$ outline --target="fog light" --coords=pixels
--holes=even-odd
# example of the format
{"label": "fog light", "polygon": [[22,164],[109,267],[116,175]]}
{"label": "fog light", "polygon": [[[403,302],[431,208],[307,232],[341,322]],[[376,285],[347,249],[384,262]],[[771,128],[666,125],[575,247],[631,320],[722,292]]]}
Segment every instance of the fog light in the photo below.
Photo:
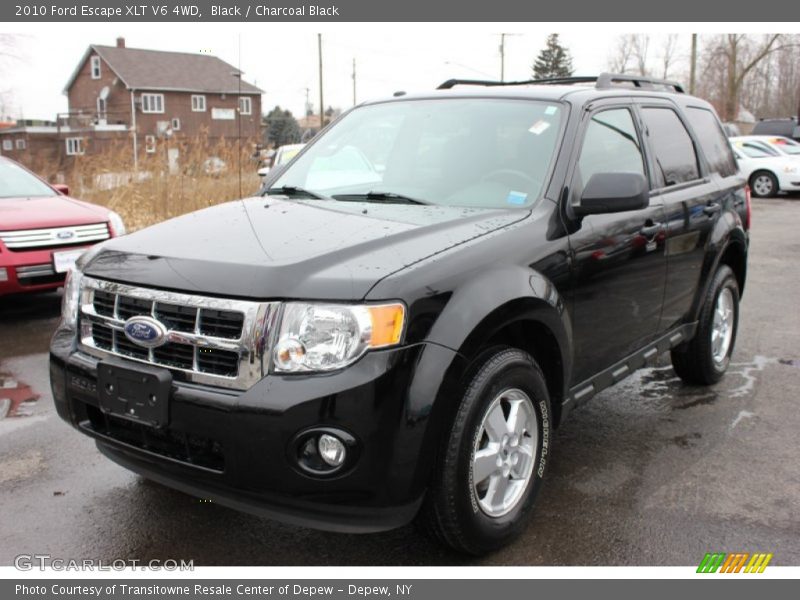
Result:
{"label": "fog light", "polygon": [[324,434],[319,437],[318,444],[319,455],[326,464],[332,467],[337,467],[344,463],[346,454],[346,450],[343,442],[336,437],[328,434]]}
{"label": "fog light", "polygon": [[6,268],[0,268],[0,282],[7,282],[8,280],[8,273]]}

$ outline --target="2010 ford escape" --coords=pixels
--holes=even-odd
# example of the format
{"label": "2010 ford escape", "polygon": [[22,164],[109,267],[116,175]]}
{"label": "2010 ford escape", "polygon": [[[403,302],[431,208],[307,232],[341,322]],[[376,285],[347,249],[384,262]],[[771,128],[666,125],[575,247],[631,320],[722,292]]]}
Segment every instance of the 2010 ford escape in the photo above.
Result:
{"label": "2010 ford escape", "polygon": [[466,553],[483,553],[506,544],[525,527],[547,467],[554,432],[573,408],[668,350],[678,376],[694,384],[713,384],[725,373],[734,345],[748,249],[750,196],[712,107],[668,82],[604,74],[599,77],[509,84],[452,80],[431,93],[366,103],[348,112],[314,140],[285,168],[271,173],[261,196],[215,206],[104,243],[84,255],[66,285],[62,320],[51,344],[51,379],[58,414],[95,441],[102,454],[150,479],[226,505],[294,523],[336,531],[369,532],[398,527],[417,517],[445,543]]}

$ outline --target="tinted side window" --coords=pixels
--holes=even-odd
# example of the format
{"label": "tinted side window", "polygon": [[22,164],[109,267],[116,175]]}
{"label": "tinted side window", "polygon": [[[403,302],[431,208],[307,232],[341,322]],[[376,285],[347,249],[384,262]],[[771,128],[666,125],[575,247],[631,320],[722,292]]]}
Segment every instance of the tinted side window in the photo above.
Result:
{"label": "tinted side window", "polygon": [[710,110],[691,107],[686,110],[687,118],[694,131],[711,169],[724,177],[734,175],[738,170],[728,140],[714,115]]}
{"label": "tinted side window", "polygon": [[631,113],[628,109],[613,109],[595,113],[587,127],[577,167],[577,179],[574,190],[579,193],[592,176],[597,173],[618,172],[633,172],[645,175],[641,146]]}
{"label": "tinted side window", "polygon": [[662,186],[669,186],[695,180],[699,178],[698,162],[692,141],[682,122],[674,111],[668,108],[644,108],[641,113],[648,132],[648,137],[655,156],[656,168],[656,175],[660,181]]}

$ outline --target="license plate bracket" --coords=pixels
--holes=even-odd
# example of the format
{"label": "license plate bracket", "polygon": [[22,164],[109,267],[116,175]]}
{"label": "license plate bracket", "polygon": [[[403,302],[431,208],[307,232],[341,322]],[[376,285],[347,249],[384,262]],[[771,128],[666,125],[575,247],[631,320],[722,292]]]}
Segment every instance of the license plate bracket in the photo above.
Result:
{"label": "license plate bracket", "polygon": [[74,268],[76,260],[85,252],[85,247],[77,250],[59,251],[55,251],[52,255],[54,271],[57,273],[64,273]]}
{"label": "license plate bracket", "polygon": [[107,361],[98,362],[98,397],[100,410],[104,413],[161,429],[169,423],[169,405],[172,377],[168,370],[142,365],[134,368]]}

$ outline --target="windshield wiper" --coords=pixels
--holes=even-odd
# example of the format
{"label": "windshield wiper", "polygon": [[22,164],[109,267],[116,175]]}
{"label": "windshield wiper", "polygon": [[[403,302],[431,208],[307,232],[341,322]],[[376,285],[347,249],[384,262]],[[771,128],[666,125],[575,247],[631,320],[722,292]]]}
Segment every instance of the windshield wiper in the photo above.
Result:
{"label": "windshield wiper", "polygon": [[273,195],[281,195],[289,197],[299,198],[302,197],[314,199],[326,199],[326,197],[301,187],[293,186],[282,186],[280,187],[268,188],[261,194],[262,196]]}
{"label": "windshield wiper", "polygon": [[341,201],[352,201],[356,202],[360,201],[375,202],[400,203],[420,205],[430,205],[431,203],[426,201],[417,199],[397,193],[389,192],[370,191],[362,194],[338,194],[333,196],[334,199]]}

